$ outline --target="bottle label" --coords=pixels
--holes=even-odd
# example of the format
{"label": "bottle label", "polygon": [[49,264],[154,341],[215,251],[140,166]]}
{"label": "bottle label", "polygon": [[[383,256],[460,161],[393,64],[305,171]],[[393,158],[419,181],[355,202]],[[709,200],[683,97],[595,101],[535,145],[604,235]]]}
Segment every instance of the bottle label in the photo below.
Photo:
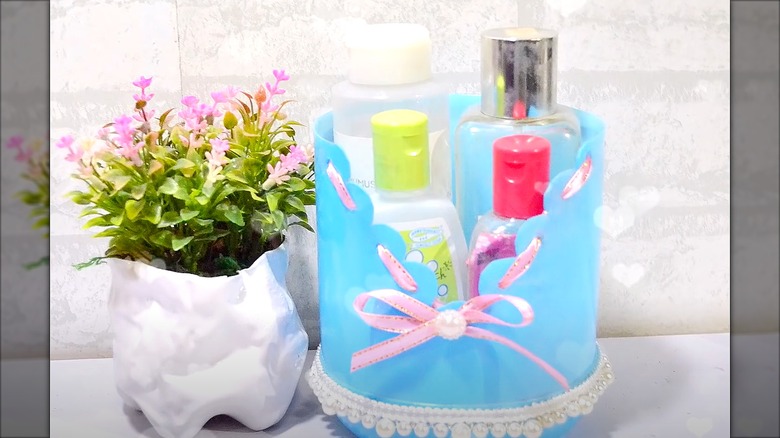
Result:
{"label": "bottle label", "polygon": [[[338,132],[334,132],[334,142],[342,149],[350,163],[350,177],[349,182],[353,183],[370,192],[375,190],[373,142],[372,138],[351,136],[342,134]],[[440,137],[445,132],[442,130],[429,133],[429,157],[434,157],[434,150]]]}
{"label": "bottle label", "polygon": [[442,302],[447,302],[459,299],[455,269],[452,254],[454,250],[450,244],[451,232],[445,221],[438,219],[405,222],[397,222],[390,224],[393,228],[397,230],[406,244],[406,261],[421,263],[427,266],[435,275],[437,282],[437,294]]}

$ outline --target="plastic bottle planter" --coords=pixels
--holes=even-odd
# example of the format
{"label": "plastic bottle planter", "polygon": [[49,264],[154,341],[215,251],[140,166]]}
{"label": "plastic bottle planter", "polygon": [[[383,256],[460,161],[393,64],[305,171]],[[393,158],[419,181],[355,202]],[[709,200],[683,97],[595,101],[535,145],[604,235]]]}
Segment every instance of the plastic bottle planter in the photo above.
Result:
{"label": "plastic bottle planter", "polygon": [[[604,125],[597,117],[579,112],[584,141],[576,167],[554,177],[545,192],[545,214],[529,219],[521,228],[516,240],[517,258],[498,259],[487,266],[480,280],[480,296],[467,302],[438,303],[435,274],[423,263],[405,261],[405,245],[398,233],[385,225],[372,225],[373,208],[369,197],[357,186],[347,183],[351,171],[342,150],[332,142],[331,115],[323,115],[315,128],[319,275],[322,344],[307,378],[327,414],[335,415],[359,437],[540,437],[563,436],[580,416],[588,413],[613,377],[610,366],[596,344],[596,329],[600,235],[593,217],[602,197]],[[457,118],[465,104],[479,97],[452,96],[452,117]]]}

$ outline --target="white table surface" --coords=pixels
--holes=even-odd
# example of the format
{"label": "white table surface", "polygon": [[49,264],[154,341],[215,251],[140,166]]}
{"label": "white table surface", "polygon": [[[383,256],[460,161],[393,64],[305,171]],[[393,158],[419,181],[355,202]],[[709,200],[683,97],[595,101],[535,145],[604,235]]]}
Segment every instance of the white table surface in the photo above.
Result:
{"label": "white table surface", "polygon": [[[729,437],[730,342],[728,333],[727,334],[689,335],[601,339],[600,344],[612,363],[617,378],[599,401],[591,414],[583,418],[569,436],[578,438],[705,437]],[[114,388],[111,359],[51,361],[50,425],[51,437],[58,438],[158,437],[143,414],[124,407]],[[196,438],[240,437],[350,437],[349,432],[336,420],[323,414],[306,381],[302,378],[288,413],[278,425],[264,431],[253,432],[230,418],[222,416],[212,419]],[[313,356],[310,352],[304,373],[308,368]]]}

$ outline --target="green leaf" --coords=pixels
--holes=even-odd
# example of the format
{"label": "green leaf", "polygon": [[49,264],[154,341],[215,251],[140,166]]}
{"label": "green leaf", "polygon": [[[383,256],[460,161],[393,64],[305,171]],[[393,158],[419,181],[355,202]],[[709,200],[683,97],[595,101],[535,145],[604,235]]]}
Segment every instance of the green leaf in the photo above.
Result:
{"label": "green leaf", "polygon": [[94,206],[92,206],[84,208],[78,217],[81,218],[90,215],[101,215],[104,213],[102,209],[98,207]]}
{"label": "green leaf", "polygon": [[159,118],[159,122],[160,126],[164,126],[165,124],[165,122],[168,116],[173,110],[173,108],[172,108],[161,114]]}
{"label": "green leaf", "polygon": [[177,192],[180,188],[178,182],[172,178],[170,176],[164,180],[163,184],[159,187],[158,191],[163,194],[172,195]]}
{"label": "green leaf", "polygon": [[130,175],[128,175],[119,169],[113,169],[102,175],[102,178],[113,186],[112,196],[126,186],[128,182],[132,179]]}
{"label": "green leaf", "polygon": [[314,230],[307,222],[303,221],[297,221],[290,224],[291,228],[293,226],[299,226],[311,232],[314,232]]}
{"label": "green leaf", "polygon": [[149,205],[144,211],[143,219],[153,224],[157,224],[160,222],[162,213],[162,207],[159,203],[154,205]]}
{"label": "green leaf", "polygon": [[77,263],[72,266],[78,270],[81,270],[88,267],[94,266],[105,263],[104,259],[108,258],[110,257],[101,256],[99,257],[95,257],[85,262]]}
{"label": "green leaf", "polygon": [[290,195],[285,198],[285,203],[294,209],[294,211],[305,211],[305,207],[302,201],[295,196]]}
{"label": "green leaf", "polygon": [[131,192],[131,197],[135,199],[136,200],[140,200],[144,196],[146,191],[147,185],[146,183],[139,185],[132,188],[130,194]]}
{"label": "green leaf", "polygon": [[181,219],[185,221],[187,221],[198,216],[200,212],[186,209],[182,209],[180,213]]}
{"label": "green leaf", "polygon": [[145,200],[136,201],[136,200],[131,199],[126,201],[125,205],[125,209],[126,215],[128,219],[133,220],[140,214],[143,209],[145,205]]}
{"label": "green leaf", "polygon": [[112,225],[119,226],[123,221],[125,214],[124,210],[119,213],[120,214],[114,215],[109,219],[109,220]]}
{"label": "green leaf", "polygon": [[110,225],[109,221],[104,217],[100,216],[101,217],[97,217],[93,218],[86,223],[83,227],[83,229],[86,229],[94,227],[105,227]]}
{"label": "green leaf", "polygon": [[296,177],[293,177],[288,180],[286,184],[291,191],[301,191],[305,189],[306,187],[306,183],[305,181],[301,179]]}
{"label": "green leaf", "polygon": [[119,229],[115,228],[107,228],[100,232],[93,235],[92,237],[97,238],[108,237],[112,237],[116,236],[121,235],[121,231]]}
{"label": "green leaf", "polygon": [[187,236],[189,237],[179,238],[173,238],[171,242],[172,244],[172,248],[174,251],[178,251],[184,247],[192,241],[194,237],[192,236]]}
{"label": "green leaf", "polygon": [[180,158],[172,168],[172,170],[187,169],[192,168],[196,166],[196,163],[192,161],[185,158]]}
{"label": "green leaf", "polygon": [[225,175],[227,179],[233,181],[248,185],[250,184],[248,180],[246,179],[236,171],[231,171],[233,172],[229,172]]}
{"label": "green leaf", "polygon": [[245,224],[242,213],[238,207],[232,206],[233,208],[225,212],[225,217],[233,223],[239,226],[244,226]]}
{"label": "green leaf", "polygon": [[180,184],[176,179],[169,177],[164,180],[164,181],[158,190],[161,193],[174,196],[174,198],[182,200],[188,200],[187,190],[183,187]]}
{"label": "green leaf", "polygon": [[266,193],[266,200],[268,204],[269,210],[272,212],[276,211],[278,207],[278,204],[282,196],[283,196],[281,192],[273,191],[275,192],[270,192]]}
{"label": "green leaf", "polygon": [[161,219],[157,226],[158,228],[162,228],[177,224],[182,221],[180,214],[176,212],[168,211],[163,214]]}
{"label": "green leaf", "polygon": [[172,241],[174,237],[172,232],[169,230],[161,230],[150,235],[149,240],[153,243],[159,246],[166,248],[172,248]]}

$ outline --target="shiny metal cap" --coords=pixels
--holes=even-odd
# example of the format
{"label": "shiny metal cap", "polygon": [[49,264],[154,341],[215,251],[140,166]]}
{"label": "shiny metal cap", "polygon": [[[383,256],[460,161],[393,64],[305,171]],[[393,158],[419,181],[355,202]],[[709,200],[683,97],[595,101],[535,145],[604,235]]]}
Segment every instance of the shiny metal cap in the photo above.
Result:
{"label": "shiny metal cap", "polygon": [[488,116],[513,119],[535,118],[555,112],[556,100],[557,53],[557,32],[551,30],[532,28],[502,28],[483,31],[481,38],[481,111]]}

